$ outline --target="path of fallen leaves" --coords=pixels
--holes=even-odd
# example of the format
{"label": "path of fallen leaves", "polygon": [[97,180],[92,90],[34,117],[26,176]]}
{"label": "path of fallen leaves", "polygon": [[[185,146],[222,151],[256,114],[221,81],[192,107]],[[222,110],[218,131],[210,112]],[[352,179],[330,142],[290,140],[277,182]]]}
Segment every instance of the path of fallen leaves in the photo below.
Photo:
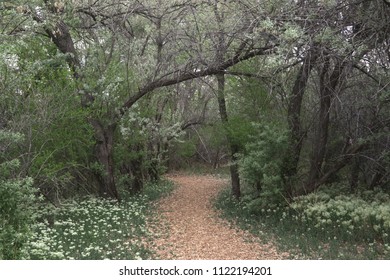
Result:
{"label": "path of fallen leaves", "polygon": [[228,260],[282,259],[288,257],[284,254],[279,254],[272,244],[261,244],[257,238],[247,232],[238,229],[227,222],[221,219],[213,208],[210,200],[215,197],[218,193],[227,183],[227,181],[210,175],[171,175],[167,178],[171,180],[178,186],[171,195],[162,199],[158,202],[158,207],[159,211],[162,215],[162,220],[158,224],[154,226],[153,232],[159,232],[153,242],[149,244],[156,253],[158,259],[178,259],[193,260],[197,259]]}

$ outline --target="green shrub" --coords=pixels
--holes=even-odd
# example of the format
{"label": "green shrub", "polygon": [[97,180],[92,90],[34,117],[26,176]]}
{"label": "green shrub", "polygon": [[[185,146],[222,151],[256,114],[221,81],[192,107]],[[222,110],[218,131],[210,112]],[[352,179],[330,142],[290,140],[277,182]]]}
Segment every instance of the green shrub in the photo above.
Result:
{"label": "green shrub", "polygon": [[[21,178],[16,174],[20,164],[17,159],[8,160],[1,156],[0,167],[0,259],[18,259],[22,257],[22,250],[24,245],[31,233],[30,225],[34,222],[33,206],[36,201],[35,191],[32,187],[32,178]],[[23,140],[22,135],[0,130],[0,148],[4,150],[4,155],[7,155],[12,145]]]}
{"label": "green shrub", "polygon": [[275,206],[284,201],[283,192],[283,184],[281,176],[281,168],[282,160],[286,147],[287,140],[286,133],[268,125],[258,125],[253,127],[258,131],[256,136],[245,146],[245,153],[239,156],[240,173],[243,180],[246,185],[252,187],[254,195],[257,197],[253,200],[249,199],[248,207],[255,212],[260,210],[265,207]]}
{"label": "green shrub", "polygon": [[148,200],[153,201],[158,199],[168,194],[172,191],[174,187],[173,183],[167,180],[161,180],[158,182],[149,182],[145,184],[144,188],[143,193],[148,199]]}

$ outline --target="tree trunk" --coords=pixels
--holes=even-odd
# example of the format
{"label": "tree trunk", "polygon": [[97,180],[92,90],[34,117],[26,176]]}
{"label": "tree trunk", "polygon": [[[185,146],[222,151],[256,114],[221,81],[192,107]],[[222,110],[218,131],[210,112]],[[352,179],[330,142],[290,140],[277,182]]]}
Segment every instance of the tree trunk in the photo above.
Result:
{"label": "tree trunk", "polygon": [[351,192],[355,192],[358,186],[359,182],[359,174],[360,170],[359,159],[357,158],[355,158],[352,165],[350,176],[350,188]]}
{"label": "tree trunk", "polygon": [[314,189],[318,188],[321,185],[327,182],[329,178],[335,174],[344,167],[348,164],[349,164],[352,159],[361,151],[367,148],[367,143],[363,143],[359,144],[356,144],[348,148],[343,155],[340,160],[333,164],[332,168],[329,170],[324,174],[317,180],[316,185]]}
{"label": "tree trunk", "polygon": [[312,191],[315,184],[321,173],[322,165],[325,154],[328,137],[329,113],[330,106],[331,102],[331,93],[327,90],[320,90],[320,102],[319,123],[316,135],[313,141],[314,145],[310,162],[311,164],[307,182],[306,184],[306,188],[308,192]]}
{"label": "tree trunk", "polygon": [[[95,156],[100,165],[104,168],[102,173],[98,175],[99,181],[99,194],[104,197],[114,198],[118,200],[120,199],[116,187],[114,174],[113,151],[114,134],[117,124],[114,123],[105,127],[100,120],[94,119],[90,119],[89,122],[94,129],[96,141],[95,148]],[[53,29],[45,28],[46,32],[56,46],[62,53],[67,54],[67,62],[74,76],[75,80],[81,80],[79,73],[80,64],[68,26],[61,20],[59,20]],[[93,101],[93,97],[85,92],[81,97],[81,103],[83,108],[88,108]],[[36,16],[35,18],[39,23],[43,20]]]}
{"label": "tree trunk", "polygon": [[131,160],[129,166],[130,164],[130,167],[133,179],[132,181],[132,185],[128,187],[130,187],[130,193],[135,194],[139,193],[142,191],[143,187],[143,178],[142,165],[142,161],[140,158],[136,158]]}
{"label": "tree trunk", "polygon": [[103,197],[116,198],[114,199],[120,200],[119,195],[116,186],[114,173],[113,150],[114,134],[116,127],[116,123],[112,124],[105,127],[100,121],[95,119],[91,119],[90,122],[94,129],[96,141],[95,150],[95,155],[97,160],[104,170],[98,175],[100,179],[99,190],[99,194]]}
{"label": "tree trunk", "polygon": [[307,181],[305,185],[305,190],[307,194],[313,191],[319,186],[318,181],[322,174],[322,166],[326,151],[328,139],[328,131],[330,115],[330,110],[332,98],[336,91],[340,81],[344,66],[346,65],[336,62],[331,75],[329,76],[330,61],[326,57],[320,76],[320,101],[319,122],[317,127],[317,131],[313,140],[314,145],[310,162],[310,168]]}
{"label": "tree trunk", "polygon": [[154,182],[158,182],[160,180],[160,176],[159,167],[161,162],[160,158],[162,157],[161,144],[160,140],[159,139],[157,143],[149,143],[148,146],[148,154],[147,152],[148,159],[147,157],[148,164],[146,172],[147,174],[148,179]]}
{"label": "tree trunk", "polygon": [[315,181],[313,187],[310,189],[302,189],[300,192],[296,193],[296,196],[305,195],[315,190],[319,187],[327,182],[331,177],[348,164],[349,164],[351,160],[355,157],[357,153],[367,148],[369,144],[365,143],[360,143],[352,146],[349,146],[344,153],[337,162],[335,162],[329,170],[319,178]]}
{"label": "tree trunk", "polygon": [[304,136],[301,125],[301,109],[303,97],[310,73],[316,59],[316,55],[310,51],[305,58],[296,78],[291,94],[288,106],[287,118],[290,134],[289,142],[287,152],[282,165],[282,176],[285,187],[285,196],[291,199],[294,185],[293,179],[296,175]]}
{"label": "tree trunk", "polygon": [[[239,152],[239,147],[235,144],[233,142],[231,138],[227,132],[227,139],[230,151],[231,161],[230,169],[232,188],[232,193],[235,198],[239,199],[241,195],[240,186],[240,181],[236,154]],[[224,74],[217,74],[216,76],[218,84],[217,93],[218,91],[218,101],[220,116],[223,124],[226,125],[228,124],[228,116],[226,107],[225,94],[224,96],[225,90],[225,78]]]}
{"label": "tree trunk", "polygon": [[239,171],[238,169],[237,158],[235,154],[239,151],[238,147],[234,145],[232,145],[230,146],[231,150],[231,164],[230,168],[232,187],[232,195],[237,199],[239,199],[241,195],[240,184]]}
{"label": "tree trunk", "polygon": [[136,194],[141,192],[143,188],[144,184],[144,159],[142,151],[143,147],[140,143],[131,146],[131,151],[135,154],[131,156],[131,158],[128,162],[128,169],[132,179],[131,183],[128,187],[131,194]]}

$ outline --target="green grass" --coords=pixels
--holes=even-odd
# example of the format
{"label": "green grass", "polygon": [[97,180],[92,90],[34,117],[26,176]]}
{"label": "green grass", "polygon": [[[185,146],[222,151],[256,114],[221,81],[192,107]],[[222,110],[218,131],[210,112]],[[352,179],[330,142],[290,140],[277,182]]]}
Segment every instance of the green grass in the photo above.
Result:
{"label": "green grass", "polygon": [[126,198],[120,203],[110,200],[93,197],[78,201],[71,201],[57,209],[44,207],[42,216],[50,217],[51,222],[45,220],[34,225],[34,233],[24,249],[24,259],[74,259],[78,260],[89,259],[151,259],[153,254],[150,249],[145,247],[143,241],[148,239],[150,234],[146,226],[147,219],[155,213],[151,202],[172,190],[173,186],[170,182],[162,181],[158,183],[150,183],[146,185],[143,194]]}
{"label": "green grass", "polygon": [[290,252],[291,259],[390,259],[390,241],[389,237],[390,205],[387,194],[375,195],[381,199],[376,198],[374,193],[368,196],[373,199],[362,198],[365,195],[354,195],[328,196],[322,192],[300,199],[289,206],[278,206],[271,208],[256,208],[244,197],[240,203],[230,196],[230,191],[227,189],[221,192],[214,205],[221,210],[223,217],[235,223],[242,228],[248,230],[254,234],[261,237],[264,242],[273,241],[280,251]]}

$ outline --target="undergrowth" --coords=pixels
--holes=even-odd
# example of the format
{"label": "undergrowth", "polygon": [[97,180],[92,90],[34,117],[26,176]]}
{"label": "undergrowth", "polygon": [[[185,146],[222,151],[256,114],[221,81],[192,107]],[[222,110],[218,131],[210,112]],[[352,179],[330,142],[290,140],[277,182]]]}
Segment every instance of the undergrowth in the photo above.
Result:
{"label": "undergrowth", "polygon": [[390,259],[390,196],[382,191],[366,191],[354,194],[340,194],[340,187],[334,186],[306,196],[297,198],[289,205],[278,205],[271,207],[259,207],[264,204],[250,203],[254,201],[246,197],[239,201],[231,197],[230,191],[227,189],[221,192],[215,203],[216,207],[220,210],[224,218],[231,220],[243,228],[262,238],[266,242],[273,240],[281,251],[288,251],[292,259]]}
{"label": "undergrowth", "polygon": [[86,259],[90,260],[101,259],[150,259],[153,253],[143,244],[150,234],[146,226],[147,217],[153,214],[152,201],[171,191],[174,185],[167,181],[162,181],[158,183],[150,183],[146,185],[143,194],[124,198],[119,204],[117,201],[93,197],[89,197],[82,200],[72,200],[59,208],[45,207],[40,210],[41,221],[33,226],[34,233],[25,246],[23,251],[24,259],[72,259],[81,260]]}
{"label": "undergrowth", "polygon": [[[221,177],[225,177],[230,176],[230,169],[229,165],[222,165],[215,168],[210,165],[204,164],[200,164],[192,163],[187,165],[183,166],[178,170],[176,171],[180,173],[180,174],[195,175],[212,175]],[[175,173],[175,170],[171,170],[172,173]]]}

